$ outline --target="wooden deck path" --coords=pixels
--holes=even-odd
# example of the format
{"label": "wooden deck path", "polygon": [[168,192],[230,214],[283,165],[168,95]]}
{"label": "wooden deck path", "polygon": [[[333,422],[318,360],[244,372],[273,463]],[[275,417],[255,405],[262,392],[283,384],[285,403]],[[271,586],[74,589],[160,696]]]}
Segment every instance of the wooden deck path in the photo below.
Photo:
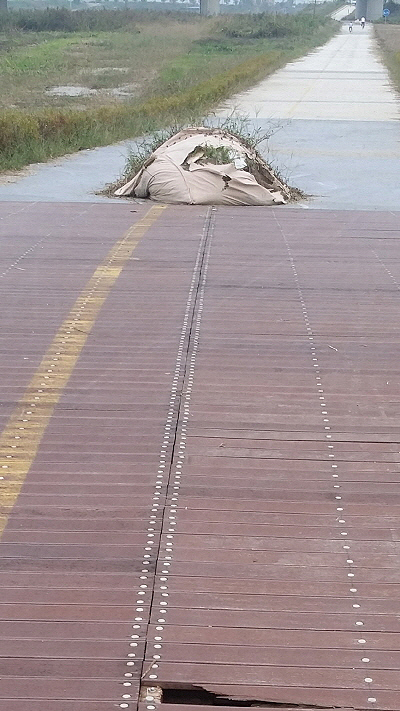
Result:
{"label": "wooden deck path", "polygon": [[148,711],[204,711],[208,705],[293,709],[400,710],[400,359],[400,237],[397,214],[312,211],[298,209],[167,207],[129,204],[4,204],[0,205],[0,286],[2,302],[0,353],[1,486],[0,601],[0,708],[9,711],[103,711],[117,709]]}

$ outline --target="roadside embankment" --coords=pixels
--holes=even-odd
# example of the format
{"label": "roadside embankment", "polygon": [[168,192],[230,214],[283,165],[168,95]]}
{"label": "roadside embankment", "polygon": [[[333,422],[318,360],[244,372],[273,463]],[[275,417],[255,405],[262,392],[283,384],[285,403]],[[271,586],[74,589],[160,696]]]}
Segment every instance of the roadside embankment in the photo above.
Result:
{"label": "roadside embankment", "polygon": [[400,25],[392,24],[375,24],[375,31],[376,35],[381,51],[381,55],[390,73],[390,75],[396,89],[400,92]]}

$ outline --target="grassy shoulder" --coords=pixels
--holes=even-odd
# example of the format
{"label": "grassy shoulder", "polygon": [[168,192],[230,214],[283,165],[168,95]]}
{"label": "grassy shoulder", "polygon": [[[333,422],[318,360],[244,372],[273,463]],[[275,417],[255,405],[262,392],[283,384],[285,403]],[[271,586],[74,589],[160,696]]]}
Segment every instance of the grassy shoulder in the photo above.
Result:
{"label": "grassy shoulder", "polygon": [[392,24],[376,24],[374,27],[375,32],[381,52],[381,56],[387,67],[394,85],[400,92],[400,25]]}
{"label": "grassy shoulder", "polygon": [[[196,16],[180,21],[175,17],[138,17],[115,31],[65,32],[4,30],[0,42],[0,170],[13,169],[85,148],[93,147],[156,130],[172,123],[198,120],[224,99],[266,76],[289,61],[322,44],[335,33],[335,24],[308,14],[295,16],[249,15],[209,19]],[[80,89],[75,94],[53,91],[66,85]],[[1,48],[8,41],[7,50]],[[32,42],[26,42],[30,33]]]}

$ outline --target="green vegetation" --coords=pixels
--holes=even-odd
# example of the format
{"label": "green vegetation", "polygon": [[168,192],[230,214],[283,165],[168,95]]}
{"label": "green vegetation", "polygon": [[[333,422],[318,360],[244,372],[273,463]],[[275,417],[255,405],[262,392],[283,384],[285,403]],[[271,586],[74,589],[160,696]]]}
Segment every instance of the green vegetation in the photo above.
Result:
{"label": "green vegetation", "polygon": [[[11,25],[0,36],[0,169],[12,169],[81,149],[105,144],[158,129],[176,122],[197,121],[220,102],[239,90],[252,84],[292,59],[325,42],[338,27],[333,22],[304,13],[295,16],[239,15],[209,19],[182,13],[178,20],[175,14],[142,13],[131,11],[70,12],[66,10],[47,10],[39,13],[9,13]],[[88,16],[93,14],[102,23],[106,14],[113,29],[84,31],[82,23],[92,21]],[[15,29],[23,16],[26,26],[28,15],[33,17],[28,30]],[[70,29],[70,19],[77,29]]]}
{"label": "green vegetation", "polygon": [[[173,59],[188,53],[193,43],[204,34],[207,23],[189,23],[182,28],[181,24],[173,20],[164,24],[146,23],[124,30],[112,32],[72,33],[9,33],[3,36],[5,47],[0,53],[0,107],[29,109],[50,107],[55,108],[97,108],[101,105],[114,105],[116,101],[137,99],[150,92],[158,73]],[[52,93],[51,88],[65,85],[94,89],[123,87],[124,94],[121,98],[113,92],[91,93],[73,96]],[[31,36],[31,44],[26,44],[27,36]]]}
{"label": "green vegetation", "polygon": [[375,31],[381,51],[381,55],[388,69],[394,85],[400,92],[400,26],[393,25],[375,24]]}
{"label": "green vegetation", "polygon": [[302,13],[291,15],[280,14],[280,15],[268,14],[232,15],[218,20],[223,22],[221,30],[228,37],[252,39],[267,38],[285,38],[289,37],[296,38],[308,36],[319,30],[321,25],[321,18],[314,16],[310,13]]}
{"label": "green vegetation", "polygon": [[[48,7],[41,10],[32,9],[16,10],[0,14],[0,32],[6,30],[17,30],[41,32],[82,32],[93,31],[97,32],[118,30],[133,27],[140,17],[140,13],[131,9],[115,10],[99,9],[94,12],[90,9],[76,10],[72,12],[66,8],[54,8]],[[166,11],[165,16],[167,20],[172,19],[181,23],[192,22],[198,17],[185,13],[171,12]],[[160,23],[160,12],[145,12],[146,23]]]}

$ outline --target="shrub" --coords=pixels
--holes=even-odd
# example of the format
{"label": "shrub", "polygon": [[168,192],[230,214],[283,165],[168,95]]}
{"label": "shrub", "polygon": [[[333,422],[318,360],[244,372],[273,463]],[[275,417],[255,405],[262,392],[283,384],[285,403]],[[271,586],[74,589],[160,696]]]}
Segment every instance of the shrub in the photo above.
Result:
{"label": "shrub", "polygon": [[269,13],[261,13],[263,14],[243,15],[235,15],[223,21],[220,26],[220,32],[228,37],[254,39],[265,38],[298,37],[310,36],[322,25],[329,21],[318,17],[314,17],[307,13],[301,13],[294,15],[276,15]]}
{"label": "shrub", "polygon": [[[133,25],[138,22],[160,22],[160,11],[139,11],[128,8],[120,9],[103,9],[95,10],[87,9],[71,11],[67,8],[48,8],[41,10],[35,9],[11,10],[7,13],[0,12],[0,30],[19,29],[25,31],[46,32],[50,31],[69,32],[96,31],[110,31],[122,29],[126,30],[129,25]],[[176,11],[167,11],[162,14],[169,18],[183,22],[200,20],[199,16],[188,13],[180,13]]]}

